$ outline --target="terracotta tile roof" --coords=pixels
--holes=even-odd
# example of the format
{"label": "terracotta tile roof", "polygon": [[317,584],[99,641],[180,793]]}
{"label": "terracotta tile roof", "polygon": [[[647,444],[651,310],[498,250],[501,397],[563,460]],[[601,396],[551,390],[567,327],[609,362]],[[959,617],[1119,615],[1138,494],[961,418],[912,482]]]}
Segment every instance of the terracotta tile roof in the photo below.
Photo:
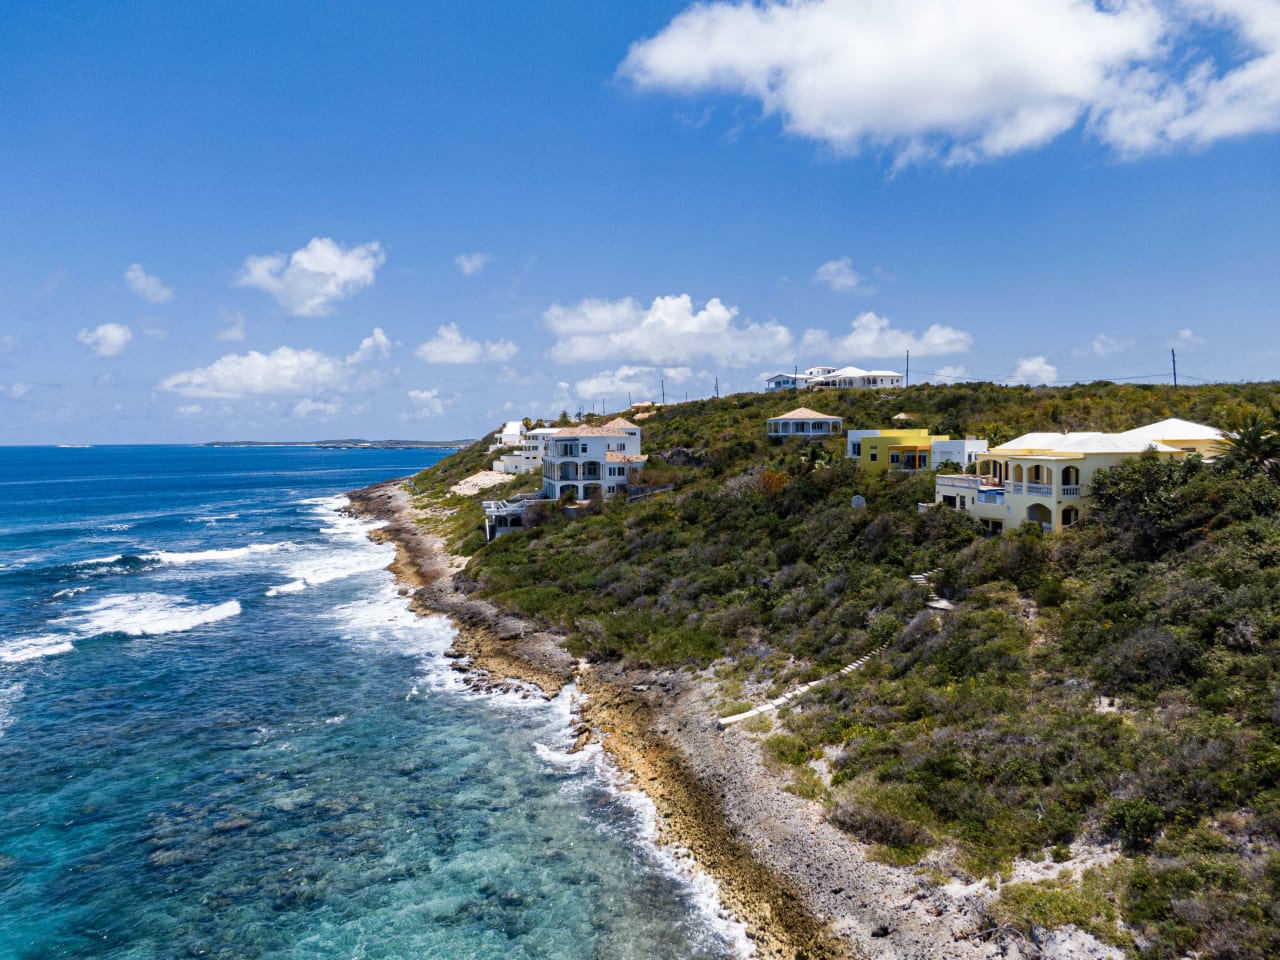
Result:
{"label": "terracotta tile roof", "polygon": [[641,463],[647,461],[649,455],[634,455],[619,451],[608,451],[606,454],[606,461],[614,463]]}
{"label": "terracotta tile roof", "polygon": [[621,429],[639,429],[635,424],[630,422],[624,418],[618,417],[605,424],[605,427]]}

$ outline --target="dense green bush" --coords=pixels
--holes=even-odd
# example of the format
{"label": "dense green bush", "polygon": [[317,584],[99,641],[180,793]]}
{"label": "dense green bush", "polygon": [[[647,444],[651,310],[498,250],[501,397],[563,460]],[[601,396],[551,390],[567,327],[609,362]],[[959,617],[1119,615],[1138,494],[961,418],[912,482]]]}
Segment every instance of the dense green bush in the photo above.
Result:
{"label": "dense green bush", "polygon": [[[1280,473],[1242,455],[1179,461],[1143,456],[1092,480],[1093,513],[1070,531],[1047,536],[1033,523],[990,539],[962,512],[917,506],[933,499],[933,473],[865,475],[835,445],[765,440],[764,420],[801,404],[844,417],[846,428],[882,427],[905,411],[921,426],[1002,441],[1032,430],[1119,430],[1171,416],[1222,425],[1276,399],[1272,385],[1172,388],[1099,383],[1066,388],[916,387],[890,393],[746,394],[661,408],[643,422],[648,477],[676,489],[632,504],[616,500],[576,522],[549,510],[539,526],[478,548],[465,573],[482,595],[567,633],[571,649],[584,656],[700,666],[725,657],[778,693],[888,644],[863,670],[812,689],[765,742],[768,754],[803,774],[811,757],[831,755],[830,820],[900,863],[945,846],[975,876],[1006,869],[1014,857],[1064,857],[1068,843],[1091,838],[1120,840],[1128,859],[1080,883],[1010,892],[1000,922],[1075,922],[1152,956],[1280,957],[1280,640]],[[445,531],[454,545],[466,542],[478,523],[478,508],[442,492],[485,459],[472,448],[416,478],[425,500],[459,509]],[[958,611],[936,616],[908,574],[927,571]]]}

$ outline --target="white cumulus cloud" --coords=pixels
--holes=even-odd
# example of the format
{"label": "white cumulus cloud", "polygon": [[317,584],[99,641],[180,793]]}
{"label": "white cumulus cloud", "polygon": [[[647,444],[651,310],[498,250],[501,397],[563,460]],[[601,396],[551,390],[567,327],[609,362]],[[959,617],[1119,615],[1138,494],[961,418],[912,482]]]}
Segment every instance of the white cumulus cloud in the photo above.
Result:
{"label": "white cumulus cloud", "polygon": [[310,398],[304,398],[296,403],[292,410],[292,416],[301,419],[316,416],[323,418],[337,413],[341,408],[341,403],[337,401],[317,401]]}
{"label": "white cumulus cloud", "polygon": [[173,289],[165,284],[158,276],[147,274],[140,263],[134,262],[125,271],[124,278],[130,288],[135,294],[143,299],[153,303],[164,303],[173,298]]}
{"label": "white cumulus cloud", "polygon": [[228,354],[208,366],[173,374],[160,383],[162,389],[195,398],[237,399],[248,396],[280,395],[301,397],[350,389],[356,384],[361,365],[386,353],[390,343],[379,328],[352,354],[343,360],[312,349],[300,349],[284,346],[268,353],[253,351],[243,354]]}
{"label": "white cumulus cloud", "polygon": [[617,357],[655,365],[679,363],[701,355],[727,366],[738,367],[767,360],[789,352],[792,339],[789,329],[775,322],[735,324],[738,308],[726,306],[716,297],[695,311],[690,295],[658,297],[646,308],[630,297],[615,301],[586,299],[573,306],[552,305],[543,315],[548,327],[558,338],[549,351],[551,358],[563,362],[596,362]]}
{"label": "white cumulus cloud", "polygon": [[1280,128],[1280,7],[1272,0],[964,0],[893,0],[764,0],[755,4],[716,1],[691,5],[654,36],[634,43],[618,72],[641,88],[691,92],[723,91],[756,99],[767,114],[779,115],[788,131],[851,153],[867,147],[891,146],[901,163],[937,156],[948,162],[973,162],[1038,147],[1079,124],[1122,156],[1131,156],[1177,144],[1195,144]]}
{"label": "white cumulus cloud", "polygon": [[91,330],[87,328],[81,330],[77,340],[90,347],[99,357],[111,357],[121,354],[134,335],[127,325],[115,323],[104,323]]}
{"label": "white cumulus cloud", "polygon": [[853,268],[851,259],[848,256],[826,262],[819,266],[814,275],[814,282],[819,282],[825,284],[832,290],[838,292],[845,292],[853,289],[861,282],[861,277]]}
{"label": "white cumulus cloud", "polygon": [[1183,328],[1178,331],[1176,338],[1170,341],[1170,346],[1175,348],[1194,349],[1204,345],[1206,341],[1203,337],[1195,334],[1193,330],[1189,328]]}
{"label": "white cumulus cloud", "polygon": [[1119,338],[1104,334],[1099,334],[1092,342],[1091,346],[1093,353],[1099,356],[1109,356],[1124,351],[1133,345],[1133,340],[1129,338]]}
{"label": "white cumulus cloud", "polygon": [[963,381],[971,379],[971,374],[965,366],[961,365],[945,365],[934,370],[933,377],[945,383],[950,383]]}
{"label": "white cumulus cloud", "polygon": [[1035,385],[1050,384],[1056,381],[1058,377],[1058,372],[1056,367],[1048,362],[1045,356],[1041,355],[1028,358],[1019,358],[1015,371],[1009,382],[1015,384]]}
{"label": "white cumulus cloud", "polygon": [[408,397],[412,405],[412,410],[405,414],[403,419],[423,420],[443,415],[450,401],[441,397],[438,387],[427,390],[414,390],[408,391]]}
{"label": "white cumulus cloud", "polygon": [[592,401],[603,399],[610,407],[621,408],[624,400],[629,393],[633,401],[657,398],[663,381],[669,387],[684,383],[692,378],[693,372],[689,367],[675,367],[659,368],[644,366],[623,365],[611,371],[603,371],[576,382],[575,387],[577,396],[582,399]]}
{"label": "white cumulus cloud", "polygon": [[346,298],[373,283],[378,269],[385,261],[385,254],[377,241],[347,248],[328,238],[313,238],[306,246],[290,254],[279,253],[248,256],[234,279],[235,285],[258,288],[270,294],[291,314],[297,316],[320,316],[331,312],[333,303]]}
{"label": "white cumulus cloud", "polygon": [[434,337],[418,346],[415,353],[423,362],[441,364],[463,364],[484,361],[506,362],[518,352],[518,347],[511,341],[503,339],[481,343],[462,334],[455,322],[438,327]]}
{"label": "white cumulus cloud", "polygon": [[25,395],[29,390],[29,385],[21,382],[16,382],[11,384],[0,384],[0,397],[12,399],[19,399]]}
{"label": "white cumulus cloud", "polygon": [[491,258],[489,254],[480,252],[461,254],[454,259],[455,264],[464,276],[473,276],[483,271]]}
{"label": "white cumulus cloud", "polygon": [[904,357],[907,351],[918,356],[938,355],[968,351],[972,344],[972,336],[967,332],[935,323],[921,333],[906,331],[893,328],[888,319],[867,310],[852,321],[850,333],[835,339],[825,330],[813,329],[806,331],[801,344],[809,354],[829,356],[837,360],[864,358]]}

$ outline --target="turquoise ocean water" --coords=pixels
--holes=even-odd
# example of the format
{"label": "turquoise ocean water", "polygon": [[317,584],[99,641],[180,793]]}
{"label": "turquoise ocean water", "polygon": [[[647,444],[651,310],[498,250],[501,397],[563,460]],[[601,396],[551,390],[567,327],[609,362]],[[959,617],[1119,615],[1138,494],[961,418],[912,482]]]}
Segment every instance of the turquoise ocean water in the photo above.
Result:
{"label": "turquoise ocean water", "polygon": [[739,927],[718,915],[712,885],[652,842],[652,814],[643,798],[624,787],[597,750],[570,755],[572,691],[552,703],[469,692],[443,656],[452,635],[447,620],[409,615],[385,566],[393,554],[365,537],[369,525],[338,513],[343,491],[418,470],[439,456],[431,451],[351,451],[292,448],[107,447],[90,449],[0,448],[0,958],[720,958],[749,951]]}

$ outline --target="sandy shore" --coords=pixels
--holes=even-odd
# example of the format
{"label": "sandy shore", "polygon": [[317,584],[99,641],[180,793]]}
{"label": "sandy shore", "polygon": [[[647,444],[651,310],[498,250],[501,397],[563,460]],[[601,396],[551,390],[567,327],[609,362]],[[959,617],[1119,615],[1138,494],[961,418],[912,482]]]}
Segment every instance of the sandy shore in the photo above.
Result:
{"label": "sandy shore", "polygon": [[865,849],[825,821],[820,806],[785,791],[785,781],[765,768],[758,745],[746,730],[717,730],[706,686],[683,671],[627,668],[615,663],[580,664],[561,647],[560,638],[457,591],[453,579],[462,562],[447,555],[440,540],[424,530],[400,481],[391,481],[349,494],[355,512],[386,523],[373,536],[397,545],[395,569],[414,608],[424,614],[447,614],[460,629],[454,647],[482,686],[513,680],[536,684],[550,696],[575,679],[584,695],[584,736],[597,736],[619,765],[656,802],[662,840],[687,850],[719,883],[724,904],[744,922],[762,958],[871,958],[923,960],[1026,956],[1014,942],[984,934],[981,893],[954,896],[914,872],[866,860]]}

